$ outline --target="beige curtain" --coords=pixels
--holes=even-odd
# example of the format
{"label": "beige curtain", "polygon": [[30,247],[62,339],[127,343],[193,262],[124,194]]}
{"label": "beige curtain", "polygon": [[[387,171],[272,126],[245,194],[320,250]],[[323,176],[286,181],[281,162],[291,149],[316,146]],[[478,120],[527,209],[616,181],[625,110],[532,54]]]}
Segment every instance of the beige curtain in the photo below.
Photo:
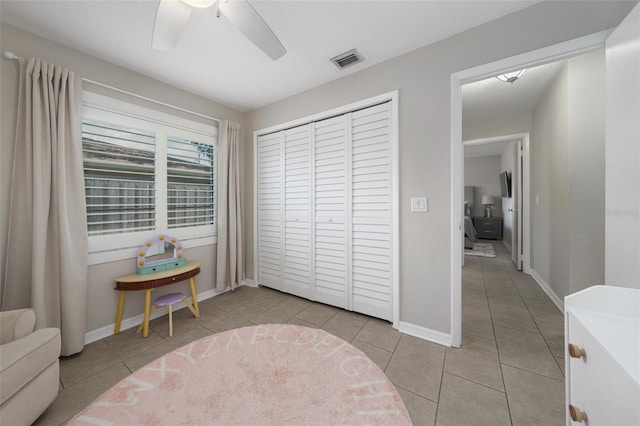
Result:
{"label": "beige curtain", "polygon": [[36,313],[36,328],[57,327],[61,329],[62,343],[62,355],[70,355],[81,351],[84,347],[88,257],[86,213],[83,172],[81,131],[82,101],[81,77],[66,69],[34,58],[20,59],[20,75],[17,119],[9,220],[9,226],[2,310],[33,307]]}
{"label": "beige curtain", "polygon": [[230,285],[233,290],[243,280],[243,251],[242,238],[240,179],[239,156],[239,137],[240,127],[237,123],[222,121],[219,128],[218,139],[217,164],[217,226],[218,230],[217,247],[216,290],[221,291]]}

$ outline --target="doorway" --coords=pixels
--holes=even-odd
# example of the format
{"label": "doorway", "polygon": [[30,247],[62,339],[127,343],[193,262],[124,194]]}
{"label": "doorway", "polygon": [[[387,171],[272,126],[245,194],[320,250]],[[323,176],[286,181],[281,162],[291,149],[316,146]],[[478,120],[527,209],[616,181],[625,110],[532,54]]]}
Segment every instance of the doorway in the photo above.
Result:
{"label": "doorway", "polygon": [[[464,168],[462,121],[462,85],[486,79],[503,73],[544,64],[565,59],[603,47],[609,31],[604,31],[573,40],[533,51],[469,69],[452,74],[451,83],[451,188],[451,218],[452,222],[451,233],[451,346],[460,347],[462,339],[462,284],[463,240],[464,236],[463,227],[463,211],[461,207],[464,203]],[[530,193],[522,196],[530,200]],[[531,241],[524,236],[524,240]],[[523,150],[528,148],[523,146]]]}
{"label": "doorway", "polygon": [[[502,166],[495,170],[492,176],[497,188],[499,184],[498,173],[505,172],[509,173],[508,194],[500,193],[495,189],[491,195],[496,199],[501,198],[500,206],[494,206],[502,220],[502,241],[510,251],[512,261],[517,270],[529,273],[531,264],[530,241],[531,220],[530,215],[530,166],[529,133],[524,133],[479,139],[463,141],[465,155],[463,161],[474,161],[470,159],[494,156],[502,156]],[[473,216],[478,216],[482,193],[476,189],[475,200],[475,212],[471,211]],[[476,155],[470,155],[469,151],[475,151]],[[465,194],[468,188],[465,181]],[[462,166],[463,173],[465,173],[465,165]],[[464,255],[461,263],[464,265]],[[467,199],[464,204],[468,204]]]}

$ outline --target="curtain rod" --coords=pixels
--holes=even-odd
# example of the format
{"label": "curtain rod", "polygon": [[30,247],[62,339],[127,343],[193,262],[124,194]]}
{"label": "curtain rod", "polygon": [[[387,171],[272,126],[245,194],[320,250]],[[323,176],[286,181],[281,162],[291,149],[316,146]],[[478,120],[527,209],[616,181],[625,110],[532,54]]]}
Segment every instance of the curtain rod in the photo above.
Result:
{"label": "curtain rod", "polygon": [[[82,78],[82,81],[91,84],[98,86],[124,94],[167,107],[200,117],[218,122],[222,121],[217,118],[205,115],[200,113],[176,106],[141,95],[131,92],[86,78]],[[11,60],[20,59],[22,58],[9,51],[3,51],[3,57]]]}

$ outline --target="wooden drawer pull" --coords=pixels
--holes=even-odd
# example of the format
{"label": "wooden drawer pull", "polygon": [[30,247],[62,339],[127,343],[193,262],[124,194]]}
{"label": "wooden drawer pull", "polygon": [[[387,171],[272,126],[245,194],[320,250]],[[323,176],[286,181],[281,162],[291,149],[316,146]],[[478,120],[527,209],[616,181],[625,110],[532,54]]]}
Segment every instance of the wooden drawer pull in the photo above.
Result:
{"label": "wooden drawer pull", "polygon": [[584,358],[586,361],[586,351],[582,348],[577,345],[573,344],[569,343],[571,344],[568,344],[568,349],[569,355],[573,358]]}
{"label": "wooden drawer pull", "polygon": [[569,404],[569,411],[572,421],[580,423],[588,420],[587,417],[586,413],[580,410],[579,408],[575,407],[571,404]]}

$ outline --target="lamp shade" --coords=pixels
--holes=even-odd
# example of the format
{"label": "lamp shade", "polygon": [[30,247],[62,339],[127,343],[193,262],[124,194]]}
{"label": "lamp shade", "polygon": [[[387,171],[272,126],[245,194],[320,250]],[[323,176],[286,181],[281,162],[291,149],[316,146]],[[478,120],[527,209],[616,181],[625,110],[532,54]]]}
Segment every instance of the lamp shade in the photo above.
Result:
{"label": "lamp shade", "polygon": [[495,203],[494,198],[493,196],[483,195],[485,196],[482,196],[481,204],[484,205],[492,205]]}

